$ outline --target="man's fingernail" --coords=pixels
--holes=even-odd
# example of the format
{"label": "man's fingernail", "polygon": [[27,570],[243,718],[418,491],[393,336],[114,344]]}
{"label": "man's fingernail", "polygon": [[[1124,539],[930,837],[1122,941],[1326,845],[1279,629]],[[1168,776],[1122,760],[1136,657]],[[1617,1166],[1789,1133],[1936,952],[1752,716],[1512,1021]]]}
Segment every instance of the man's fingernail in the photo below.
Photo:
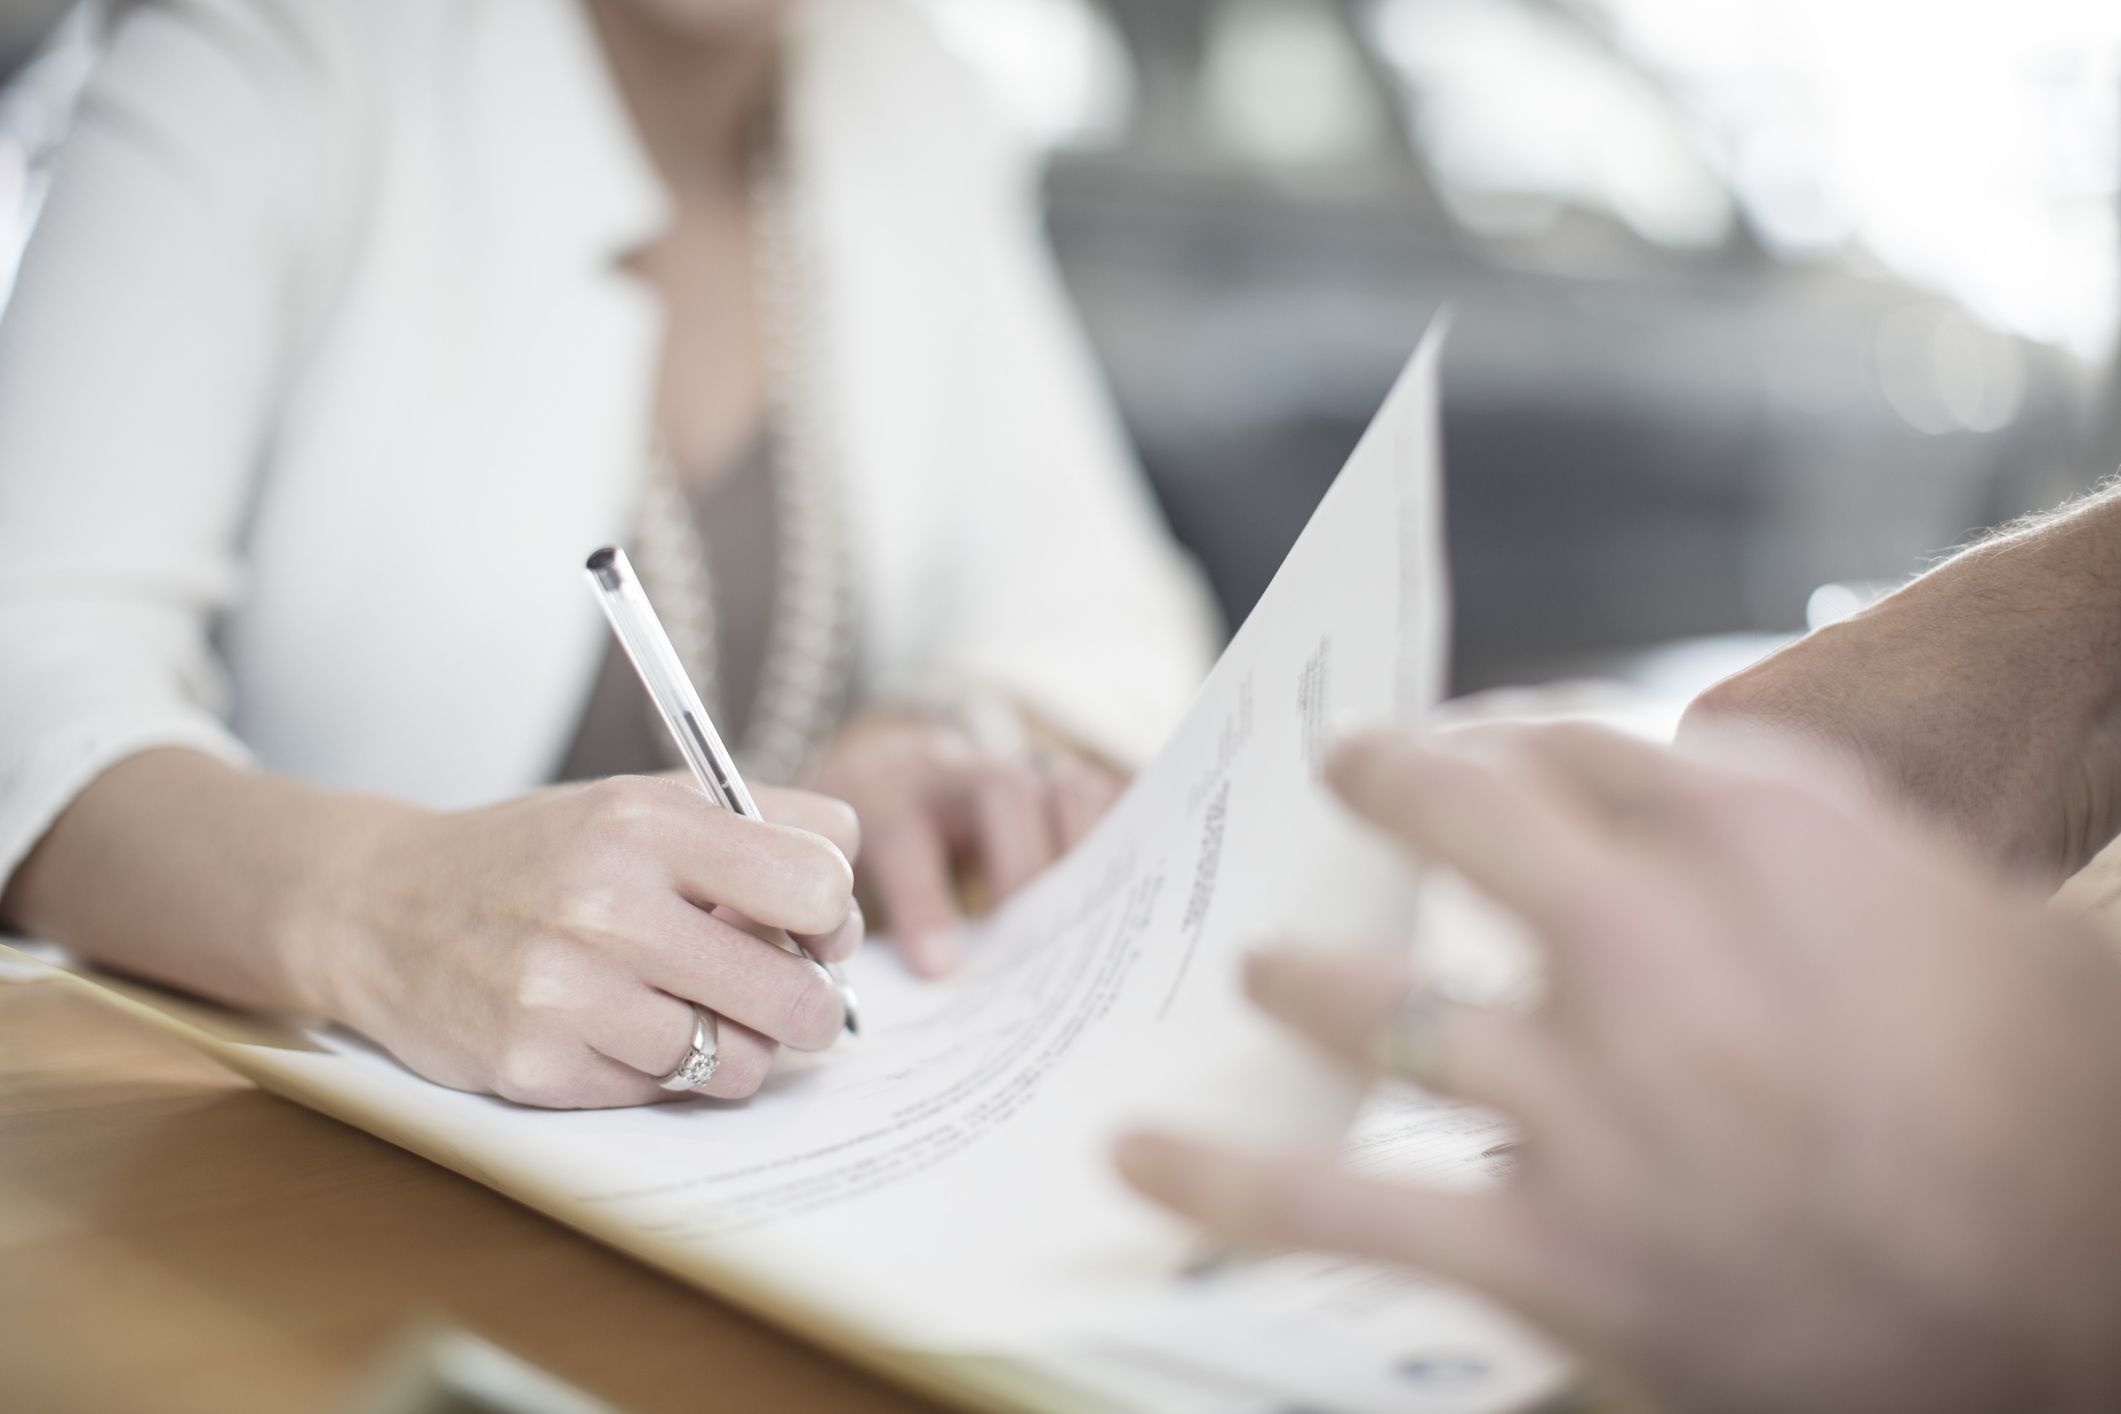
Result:
{"label": "man's fingernail", "polygon": [[1243,976],[1245,991],[1256,1001],[1266,1002],[1286,983],[1292,962],[1304,950],[1295,944],[1283,942],[1253,950],[1245,958]]}
{"label": "man's fingernail", "polygon": [[1289,950],[1289,945],[1279,940],[1257,942],[1247,948],[1243,955],[1242,965],[1248,977],[1256,977],[1277,967]]}
{"label": "man's fingernail", "polygon": [[1345,737],[1333,741],[1326,756],[1323,773],[1325,780],[1333,787],[1344,790],[1348,783],[1364,772],[1369,750],[1367,743],[1360,737]]}
{"label": "man's fingernail", "polygon": [[1359,737],[1377,726],[1375,718],[1338,707],[1327,714],[1325,722],[1325,734],[1328,741],[1344,742]]}
{"label": "man's fingernail", "polygon": [[1130,1130],[1120,1134],[1114,1142],[1112,1151],[1115,1162],[1123,1171],[1138,1172],[1151,1164],[1160,1145],[1152,1133],[1141,1130]]}

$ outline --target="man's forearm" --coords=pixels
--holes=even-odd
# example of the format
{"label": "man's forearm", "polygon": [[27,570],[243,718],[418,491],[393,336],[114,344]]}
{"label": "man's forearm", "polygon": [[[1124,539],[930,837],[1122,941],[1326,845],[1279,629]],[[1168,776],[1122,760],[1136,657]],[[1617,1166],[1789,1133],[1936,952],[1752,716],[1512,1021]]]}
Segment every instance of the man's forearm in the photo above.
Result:
{"label": "man's forearm", "polygon": [[2056,711],[2089,724],[2121,709],[2121,486],[2112,486],[2058,511],[2011,523],[1916,579],[1887,602],[1903,615],[1917,617],[1959,648],[1957,670],[1979,674],[1979,683],[1959,681],[1960,688],[1997,688],[2046,701],[2024,700],[2023,709],[2043,715]]}
{"label": "man's forearm", "polygon": [[1682,739],[1738,722],[1793,732],[1852,757],[1880,789],[1914,804],[1997,862],[2055,882],[2075,871],[2121,827],[2121,493],[2111,489],[2051,515],[2005,527],[1850,618],[1820,630],[1707,691],[1688,709]]}

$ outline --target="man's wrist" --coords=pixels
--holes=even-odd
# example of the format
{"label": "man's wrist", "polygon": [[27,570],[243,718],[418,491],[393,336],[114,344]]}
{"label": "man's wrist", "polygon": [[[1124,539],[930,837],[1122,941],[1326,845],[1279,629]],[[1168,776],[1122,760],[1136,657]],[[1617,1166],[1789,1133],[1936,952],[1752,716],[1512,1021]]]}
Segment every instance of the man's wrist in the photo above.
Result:
{"label": "man's wrist", "polygon": [[1939,617],[1938,630],[1967,645],[1974,667],[2010,673],[2023,685],[2049,695],[2048,707],[2065,709],[2089,723],[2121,710],[2121,494],[2106,494],[2029,526],[2006,532],[1970,549],[1911,584],[1901,597],[1910,611]]}

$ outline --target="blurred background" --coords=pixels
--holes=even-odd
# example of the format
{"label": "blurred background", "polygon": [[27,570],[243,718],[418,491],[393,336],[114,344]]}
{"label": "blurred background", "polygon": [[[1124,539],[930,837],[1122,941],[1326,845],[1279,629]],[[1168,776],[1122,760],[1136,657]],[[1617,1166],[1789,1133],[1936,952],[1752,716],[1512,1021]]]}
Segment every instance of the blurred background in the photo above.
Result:
{"label": "blurred background", "polygon": [[[1975,530],[2085,490],[2121,461],[2121,379],[2115,357],[2121,241],[2121,8],[2093,0],[977,0],[920,0],[1047,156],[1048,223],[1066,275],[1170,523],[1207,568],[1228,620],[1242,619],[1348,452],[1431,313],[1448,301],[1457,316],[1447,371],[1446,428],[1459,690],[1587,672],[1705,680],[1783,636],[1845,612]],[[95,15],[62,0],[0,0],[0,300],[95,43]]]}

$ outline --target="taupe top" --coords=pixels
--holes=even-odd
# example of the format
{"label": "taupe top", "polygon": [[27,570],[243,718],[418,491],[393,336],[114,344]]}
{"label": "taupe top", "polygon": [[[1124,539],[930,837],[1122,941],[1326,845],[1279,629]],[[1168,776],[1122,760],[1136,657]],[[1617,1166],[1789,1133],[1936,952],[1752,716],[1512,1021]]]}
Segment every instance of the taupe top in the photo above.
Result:
{"label": "taupe top", "polygon": [[[687,500],[699,530],[714,598],[717,699],[706,704],[727,744],[741,756],[773,630],[780,525],[769,437],[761,432],[721,475],[697,480],[687,487]],[[595,779],[618,774],[644,774],[672,768],[659,723],[639,681],[615,640],[608,645],[592,692],[557,778],[563,780]]]}

